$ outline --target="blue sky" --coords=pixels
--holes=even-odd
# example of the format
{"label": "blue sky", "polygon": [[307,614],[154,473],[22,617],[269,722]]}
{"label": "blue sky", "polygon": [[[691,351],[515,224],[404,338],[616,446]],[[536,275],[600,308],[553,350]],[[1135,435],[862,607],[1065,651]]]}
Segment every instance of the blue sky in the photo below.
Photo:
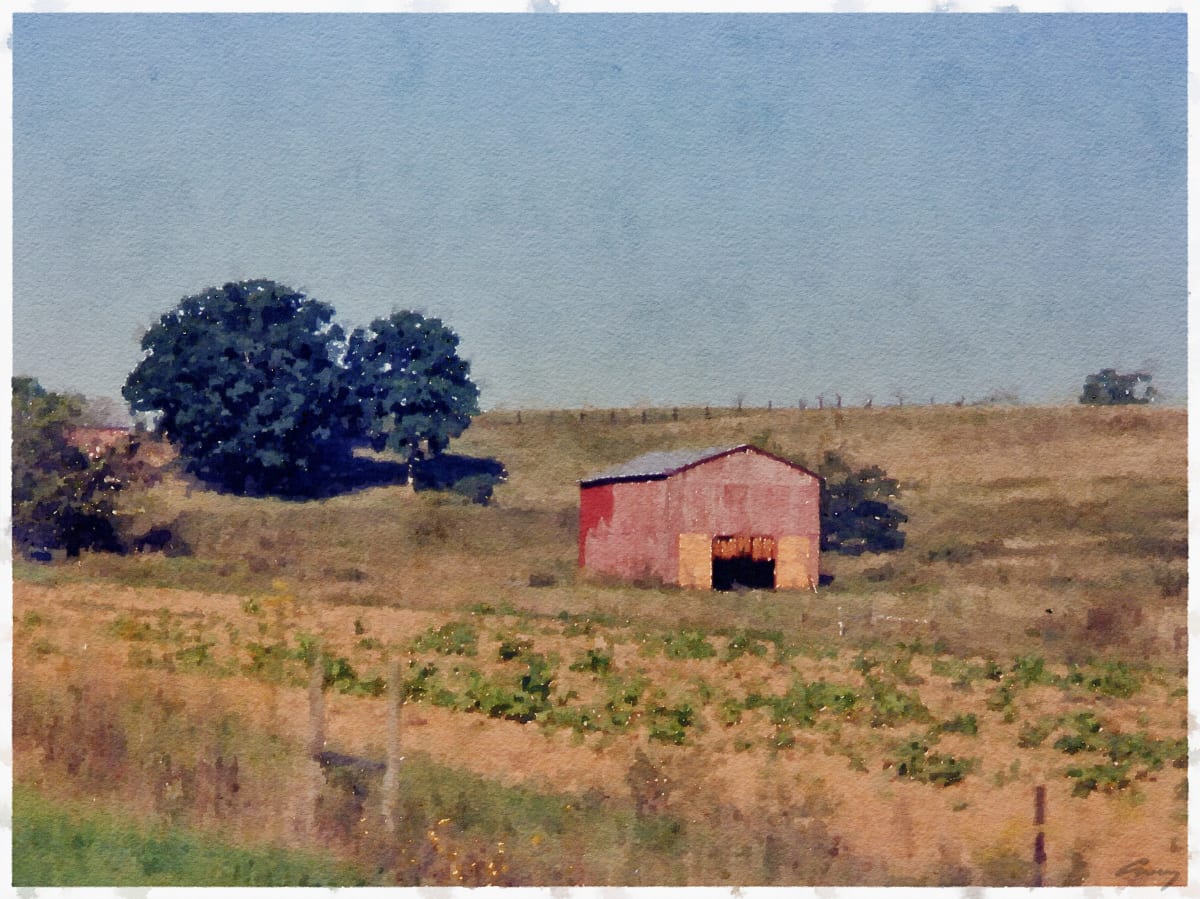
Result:
{"label": "blue sky", "polygon": [[1008,389],[1030,402],[1072,402],[1090,371],[1151,367],[1158,387],[1176,401],[1186,398],[1186,18],[1160,15],[215,16],[27,15],[14,16],[14,368],[56,388],[114,397],[139,356],[140,332],[183,296],[229,280],[269,276],[333,304],[348,327],[404,307],[440,316],[460,332],[486,407],[734,403],[787,405],[839,390],[848,402],[973,398]]}

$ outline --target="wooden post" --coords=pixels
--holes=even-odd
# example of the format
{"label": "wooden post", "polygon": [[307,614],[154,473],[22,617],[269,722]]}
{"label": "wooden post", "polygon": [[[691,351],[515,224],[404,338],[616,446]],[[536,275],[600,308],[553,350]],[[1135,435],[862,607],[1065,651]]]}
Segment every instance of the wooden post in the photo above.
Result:
{"label": "wooden post", "polygon": [[516,414],[516,422],[519,426],[522,422],[521,412],[519,409]]}
{"label": "wooden post", "polygon": [[393,659],[388,672],[387,689],[388,713],[386,741],[386,764],[381,791],[382,815],[385,825],[392,833],[396,832],[398,822],[396,814],[398,802],[399,768],[403,758],[401,754],[401,714],[404,697],[404,690],[399,659]]}
{"label": "wooden post", "polygon": [[310,663],[309,676],[309,759],[305,766],[307,773],[305,803],[307,814],[305,829],[310,836],[316,836],[319,831],[318,808],[324,777],[319,757],[324,750],[325,740],[324,666],[322,662],[319,644],[313,651],[314,656]]}
{"label": "wooden post", "polygon": [[309,755],[316,760],[325,749],[324,710],[324,673],[320,650],[315,648],[315,657],[310,664],[309,691]]}
{"label": "wooden post", "polygon": [[1033,887],[1043,887],[1045,878],[1045,867],[1047,859],[1043,827],[1045,822],[1045,785],[1038,785],[1035,789],[1035,825],[1038,829],[1035,839],[1034,848],[1035,877]]}
{"label": "wooden post", "polygon": [[641,412],[641,421],[643,424],[647,423],[647,412],[643,409]]}
{"label": "wooden post", "polygon": [[672,412],[672,421],[678,421],[679,409],[675,407]]}

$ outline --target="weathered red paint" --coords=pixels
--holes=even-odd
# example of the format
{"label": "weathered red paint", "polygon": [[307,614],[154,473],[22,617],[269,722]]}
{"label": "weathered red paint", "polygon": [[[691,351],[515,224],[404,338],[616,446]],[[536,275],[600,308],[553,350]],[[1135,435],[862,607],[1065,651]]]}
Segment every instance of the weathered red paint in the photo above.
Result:
{"label": "weathered red paint", "polygon": [[581,500],[579,522],[580,535],[579,540],[579,566],[585,566],[584,548],[587,536],[603,522],[611,521],[614,509],[613,484],[601,484],[581,491]]}
{"label": "weathered red paint", "polygon": [[810,581],[818,580],[819,513],[820,479],[812,473],[755,448],[747,447],[698,462],[663,479],[641,479],[581,486],[580,565],[624,578],[653,577],[668,583],[678,583],[679,557],[678,536],[687,533],[715,535],[807,536],[812,542]]}

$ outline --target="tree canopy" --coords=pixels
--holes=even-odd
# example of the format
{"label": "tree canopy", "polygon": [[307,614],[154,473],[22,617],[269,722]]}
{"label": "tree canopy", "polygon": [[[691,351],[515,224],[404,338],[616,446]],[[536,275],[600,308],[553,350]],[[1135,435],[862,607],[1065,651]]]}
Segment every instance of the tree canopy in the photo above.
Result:
{"label": "tree canopy", "polygon": [[1107,368],[1098,373],[1087,376],[1079,402],[1083,404],[1097,405],[1144,404],[1152,403],[1156,397],[1155,389],[1149,384],[1153,377],[1147,372],[1137,372],[1125,374],[1118,373],[1115,369]]}
{"label": "tree canopy", "polygon": [[270,280],[235,282],[185,298],[147,331],[141,343],[145,355],[129,376],[122,393],[135,411],[159,414],[158,428],[178,449],[188,470],[204,480],[238,493],[289,496],[314,496],[349,463],[353,447],[364,444],[403,452],[409,461],[440,452],[464,430],[477,410],[478,390],[469,378],[469,364],[456,356],[458,337],[440,321],[402,311],[347,336],[333,320],[333,307]]}
{"label": "tree canopy", "polygon": [[89,455],[71,442],[71,429],[81,422],[82,400],[44,390],[32,377],[15,377],[12,381],[13,394],[12,405],[13,466],[12,505],[14,546],[28,552],[65,548],[69,556],[85,548],[118,551],[123,548],[116,527],[116,498],[118,493],[138,480],[150,481],[150,475],[136,459],[136,445],[125,440]]}
{"label": "tree canopy", "polygon": [[894,505],[899,495],[899,482],[887,476],[885,471],[875,466],[855,470],[837,453],[827,451],[817,472],[825,479],[821,495],[821,549],[854,556],[869,552],[878,553],[903,549],[906,535],[898,528],[909,518]]}
{"label": "tree canopy", "polygon": [[469,378],[469,364],[457,355],[458,337],[437,318],[424,318],[415,312],[405,311],[372,322],[368,329],[356,329],[350,336],[345,362],[357,411],[359,431],[376,451],[385,449],[404,454],[410,461],[440,453],[470,425],[471,416],[478,413],[478,388]]}

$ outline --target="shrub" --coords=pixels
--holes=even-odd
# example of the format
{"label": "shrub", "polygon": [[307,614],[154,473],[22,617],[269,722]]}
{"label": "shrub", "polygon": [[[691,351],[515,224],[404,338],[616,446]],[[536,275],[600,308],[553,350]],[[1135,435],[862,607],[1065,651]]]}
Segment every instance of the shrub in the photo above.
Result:
{"label": "shrub", "polygon": [[821,510],[821,549],[855,556],[867,552],[878,553],[903,549],[905,536],[898,527],[909,519],[893,504],[899,496],[899,482],[887,476],[885,471],[875,466],[854,470],[835,452],[827,452],[817,470],[823,479],[820,502]]}
{"label": "shrub", "polygon": [[1070,722],[1074,728],[1074,733],[1064,735],[1055,742],[1054,748],[1071,755],[1087,752],[1100,752],[1106,760],[1095,764],[1077,766],[1067,769],[1067,776],[1077,780],[1072,792],[1077,796],[1085,796],[1097,790],[1109,792],[1126,788],[1133,778],[1144,772],[1160,770],[1168,760],[1177,765],[1187,765],[1187,740],[1158,740],[1149,738],[1144,732],[1125,734],[1106,731],[1093,714],[1084,712],[1074,716]]}
{"label": "shrub", "polygon": [[893,685],[884,683],[873,677],[867,677],[866,682],[871,695],[871,727],[890,727],[905,721],[928,721],[931,715],[916,693],[906,693],[898,689]]}
{"label": "shrub", "polygon": [[510,661],[521,656],[533,646],[530,640],[519,640],[515,638],[501,639],[497,654],[500,661]]}
{"label": "shrub", "polygon": [[446,655],[458,655],[475,656],[477,651],[478,632],[472,624],[465,622],[450,622],[436,629],[432,628],[412,642],[413,649],[417,651],[432,651]]}
{"label": "shrub", "polygon": [[936,676],[945,677],[952,680],[952,686],[959,689],[968,689],[974,681],[990,678],[993,666],[998,673],[999,669],[994,662],[989,662],[987,666],[974,665],[957,658],[942,659],[937,657],[931,661],[931,673]]}
{"label": "shrub", "polygon": [[1035,684],[1044,684],[1052,682],[1053,678],[1045,669],[1045,661],[1041,656],[1017,656],[1011,670],[1015,681],[1022,686],[1029,686]]}
{"label": "shrub", "polygon": [[627,679],[611,679],[609,686],[608,695],[605,705],[612,725],[623,728],[629,724],[638,707],[642,696],[648,684],[646,678],[639,676]]}
{"label": "shrub", "polygon": [[431,681],[437,672],[436,666],[429,664],[425,664],[418,667],[416,661],[410,661],[409,665],[410,669],[416,668],[414,675],[403,680],[402,688],[405,699],[421,700],[428,695]]}
{"label": "shrub", "polygon": [[538,699],[543,703],[548,702],[550,692],[553,681],[553,672],[547,660],[542,655],[533,655],[528,657],[528,666],[527,671],[520,679],[521,690]]}
{"label": "shrub", "polygon": [[216,644],[212,642],[200,642],[177,650],[174,654],[174,658],[179,663],[202,667],[210,663],[209,649]]}
{"label": "shrub", "polygon": [[465,710],[479,710],[491,717],[498,717],[525,723],[535,720],[539,714],[549,709],[549,704],[544,696],[525,689],[518,691],[507,688],[493,682],[476,670],[468,673],[468,685],[464,692]]}
{"label": "shrub", "polygon": [[852,660],[850,665],[851,669],[860,673],[866,676],[873,669],[880,666],[880,661],[873,657],[860,653]]}
{"label": "shrub", "polygon": [[1035,723],[1023,725],[1018,736],[1018,746],[1022,748],[1035,748],[1041,745],[1045,740],[1057,727],[1060,719],[1050,716],[1044,716]]}
{"label": "shrub", "polygon": [[121,491],[137,483],[149,484],[158,478],[156,473],[137,458],[138,443],[125,439],[105,450],[87,453],[72,444],[70,428],[82,422],[82,399],[45,391],[35,379],[15,376],[12,380],[12,482],[11,489],[12,539],[15,547],[44,558],[47,550],[64,547],[68,556],[78,556],[83,548],[123,553],[124,547],[117,531],[116,495]]}
{"label": "shrub", "polygon": [[895,766],[898,776],[928,783],[932,783],[947,787],[960,781],[976,767],[977,762],[973,759],[961,759],[932,752],[929,743],[921,739],[911,739],[898,748],[891,763]]}
{"label": "shrub", "polygon": [[740,630],[733,634],[729,640],[724,658],[725,661],[731,661],[744,655],[748,654],[758,657],[764,657],[767,652],[767,647],[748,631]]}
{"label": "shrub", "polygon": [[827,710],[837,714],[845,714],[854,709],[858,701],[858,695],[850,688],[821,681],[806,683],[796,679],[783,695],[763,697],[757,695],[747,696],[746,708],[765,707],[769,709],[772,722],[777,725],[791,724],[801,727],[813,727],[819,713]]}
{"label": "shrub", "polygon": [[735,699],[727,698],[720,703],[717,713],[719,722],[726,727],[730,727],[740,723],[742,719],[743,705]]}
{"label": "shrub", "polygon": [[110,626],[110,632],[115,636],[121,639],[131,641],[144,641],[150,639],[151,633],[150,626],[144,621],[121,614],[113,622]]}
{"label": "shrub", "polygon": [[678,706],[656,706],[651,711],[649,739],[679,745],[683,743],[686,737],[686,729],[694,724],[694,713],[690,704],[684,703]]}
{"label": "shrub", "polygon": [[568,666],[571,671],[589,671],[595,673],[607,673],[612,667],[612,655],[598,649],[589,648],[584,657]]}
{"label": "shrub", "polygon": [[666,634],[662,638],[665,651],[668,658],[675,659],[699,659],[708,658],[716,655],[716,651],[703,632],[685,630]]}
{"label": "shrub", "polygon": [[978,724],[976,715],[972,713],[962,714],[944,722],[939,726],[939,730],[944,733],[960,733],[973,736],[978,734]]}
{"label": "shrub", "polygon": [[1098,764],[1067,769],[1067,776],[1076,781],[1071,794],[1077,797],[1085,797],[1094,791],[1111,792],[1129,787],[1128,766],[1111,764]]}
{"label": "shrub", "polygon": [[1129,670],[1124,663],[1118,662],[1103,665],[1100,671],[1084,677],[1083,683],[1088,689],[1101,694],[1121,698],[1127,698],[1135,694],[1141,689],[1142,683],[1141,678]]}

